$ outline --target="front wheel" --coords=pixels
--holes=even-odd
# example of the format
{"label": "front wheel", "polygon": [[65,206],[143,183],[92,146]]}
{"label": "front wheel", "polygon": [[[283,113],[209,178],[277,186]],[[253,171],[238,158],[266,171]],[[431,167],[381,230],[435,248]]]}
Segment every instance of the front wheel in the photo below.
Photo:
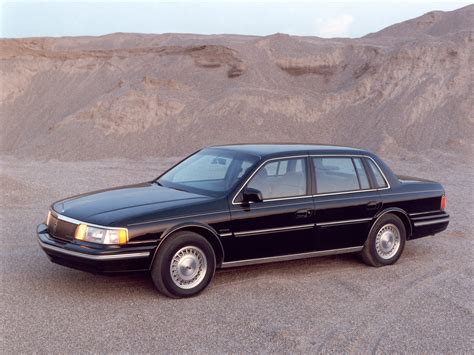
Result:
{"label": "front wheel", "polygon": [[400,218],[393,214],[386,214],[376,221],[372,228],[361,252],[362,259],[366,264],[377,267],[381,266],[394,264],[398,260],[402,253],[405,245],[406,237],[406,231],[403,223]]}
{"label": "front wheel", "polygon": [[151,271],[152,280],[159,291],[168,297],[177,298],[194,296],[203,290],[210,282],[215,272],[216,264],[216,260],[214,250],[207,240],[199,234],[187,231],[182,231],[169,236],[158,249]]}

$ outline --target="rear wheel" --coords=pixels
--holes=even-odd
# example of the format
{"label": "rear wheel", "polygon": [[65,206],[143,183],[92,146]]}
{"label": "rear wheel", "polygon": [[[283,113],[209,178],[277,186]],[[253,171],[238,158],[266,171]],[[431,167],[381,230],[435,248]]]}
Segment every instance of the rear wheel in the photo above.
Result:
{"label": "rear wheel", "polygon": [[400,218],[393,214],[386,214],[376,221],[372,228],[361,252],[362,259],[369,265],[378,267],[381,266],[394,264],[398,260],[402,253],[405,245],[406,237],[406,231],[403,223]]}
{"label": "rear wheel", "polygon": [[203,290],[210,282],[215,272],[216,264],[216,260],[214,251],[212,247],[206,239],[197,233],[186,231],[181,231],[169,236],[158,249],[151,271],[152,279],[157,289],[166,296],[177,298],[194,296]]}

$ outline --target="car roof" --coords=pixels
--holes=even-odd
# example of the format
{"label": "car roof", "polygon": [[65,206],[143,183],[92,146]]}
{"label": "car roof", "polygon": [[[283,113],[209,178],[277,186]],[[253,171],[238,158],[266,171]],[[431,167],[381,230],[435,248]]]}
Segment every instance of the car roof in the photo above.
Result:
{"label": "car roof", "polygon": [[368,151],[356,148],[340,146],[330,145],[306,144],[282,143],[277,144],[236,144],[213,146],[209,148],[216,148],[237,151],[262,157],[279,156],[286,154],[292,155],[305,154],[353,154],[357,155],[370,153]]}

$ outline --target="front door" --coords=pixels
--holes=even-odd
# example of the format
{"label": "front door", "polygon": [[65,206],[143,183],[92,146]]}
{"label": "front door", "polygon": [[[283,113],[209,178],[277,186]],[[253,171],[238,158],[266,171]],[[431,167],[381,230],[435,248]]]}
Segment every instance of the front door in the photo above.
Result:
{"label": "front door", "polygon": [[310,251],[314,249],[314,224],[313,219],[314,207],[313,200],[309,191],[309,163],[306,155],[296,157],[271,159],[261,166],[253,175],[245,186],[261,191],[263,202],[247,203],[243,202],[241,192],[233,201],[230,208],[232,222],[231,223],[233,235],[224,239],[226,253],[225,262],[285,255]]}

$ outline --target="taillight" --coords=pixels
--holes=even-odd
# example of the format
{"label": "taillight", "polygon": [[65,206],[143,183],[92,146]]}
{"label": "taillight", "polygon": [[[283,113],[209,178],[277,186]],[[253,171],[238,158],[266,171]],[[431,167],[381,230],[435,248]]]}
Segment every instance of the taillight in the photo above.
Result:
{"label": "taillight", "polygon": [[440,209],[443,210],[446,208],[446,197],[444,194],[441,198]]}

